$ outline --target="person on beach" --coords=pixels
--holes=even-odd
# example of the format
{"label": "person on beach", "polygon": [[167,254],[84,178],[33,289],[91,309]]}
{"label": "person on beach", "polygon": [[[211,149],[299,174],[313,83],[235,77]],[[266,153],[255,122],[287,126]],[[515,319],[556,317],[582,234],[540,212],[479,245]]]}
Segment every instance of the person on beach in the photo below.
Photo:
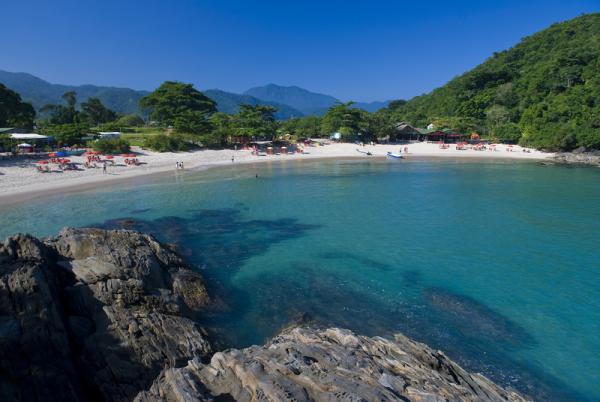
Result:
{"label": "person on beach", "polygon": [[106,174],[107,172],[107,163],[105,162],[103,162],[103,167],[102,165],[103,170],[103,174]]}
{"label": "person on beach", "polygon": [[184,167],[184,163],[182,160],[180,163],[180,167],[183,171]]}
{"label": "person on beach", "polygon": [[406,145],[404,148],[404,152],[407,153],[408,153],[408,148]]}
{"label": "person on beach", "polygon": [[234,156],[231,157],[231,161],[233,164],[234,160]]}

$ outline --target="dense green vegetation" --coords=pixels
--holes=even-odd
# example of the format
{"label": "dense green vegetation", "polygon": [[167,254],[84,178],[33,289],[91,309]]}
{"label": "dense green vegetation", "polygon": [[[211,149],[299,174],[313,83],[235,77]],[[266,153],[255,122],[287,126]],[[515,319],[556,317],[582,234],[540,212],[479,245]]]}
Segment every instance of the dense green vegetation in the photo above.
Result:
{"label": "dense green vegetation", "polygon": [[392,102],[388,111],[398,120],[404,120],[421,127],[433,122],[459,129],[482,131],[485,135],[503,140],[517,141],[529,146],[554,150],[580,147],[600,148],[600,14],[596,13],[582,16],[566,22],[556,24],[536,34],[524,39],[516,46],[506,51],[496,53],[484,63],[428,94],[414,98],[407,102]]}
{"label": "dense green vegetation", "polygon": [[0,127],[21,127],[31,129],[33,125],[33,121],[35,116],[35,111],[31,105],[22,101],[20,95],[0,84]]}
{"label": "dense green vegetation", "polygon": [[217,111],[215,102],[194,88],[192,84],[188,84],[179,82],[166,81],[159,88],[140,100],[140,106],[149,112],[149,117],[160,125],[173,127],[176,131],[196,134],[200,134],[210,131],[210,126],[208,120],[211,114]]}
{"label": "dense green vegetation", "polygon": [[126,153],[130,151],[130,145],[128,141],[124,139],[120,138],[113,138],[109,139],[103,139],[94,141],[91,143],[93,149],[100,152],[104,154],[119,154]]}

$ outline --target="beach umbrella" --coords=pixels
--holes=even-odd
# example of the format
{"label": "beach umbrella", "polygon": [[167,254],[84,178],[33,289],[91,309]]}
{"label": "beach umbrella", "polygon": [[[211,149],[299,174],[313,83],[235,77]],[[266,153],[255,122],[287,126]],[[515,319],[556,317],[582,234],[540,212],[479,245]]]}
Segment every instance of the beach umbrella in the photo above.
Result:
{"label": "beach umbrella", "polygon": [[36,162],[38,164],[46,164],[50,163],[46,160],[41,160]]}
{"label": "beach umbrella", "polygon": [[55,155],[57,157],[64,157],[68,155],[67,153],[63,151],[58,151],[60,152],[56,152]]}
{"label": "beach umbrella", "polygon": [[106,158],[108,159],[112,159],[115,157],[112,155],[107,155]]}
{"label": "beach umbrella", "polygon": [[25,143],[18,144],[18,147],[26,148],[30,148],[33,146],[30,144],[26,143]]}
{"label": "beach umbrella", "polygon": [[49,153],[49,157],[56,157],[56,153]]}

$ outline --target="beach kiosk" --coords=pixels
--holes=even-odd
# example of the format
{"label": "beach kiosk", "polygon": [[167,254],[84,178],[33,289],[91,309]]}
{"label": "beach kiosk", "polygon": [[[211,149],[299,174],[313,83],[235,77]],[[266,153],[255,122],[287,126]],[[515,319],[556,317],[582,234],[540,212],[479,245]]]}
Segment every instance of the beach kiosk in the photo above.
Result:
{"label": "beach kiosk", "polygon": [[36,145],[46,145],[50,141],[51,137],[46,136],[34,133],[14,133],[9,136],[18,145],[16,145],[20,152],[34,152]]}

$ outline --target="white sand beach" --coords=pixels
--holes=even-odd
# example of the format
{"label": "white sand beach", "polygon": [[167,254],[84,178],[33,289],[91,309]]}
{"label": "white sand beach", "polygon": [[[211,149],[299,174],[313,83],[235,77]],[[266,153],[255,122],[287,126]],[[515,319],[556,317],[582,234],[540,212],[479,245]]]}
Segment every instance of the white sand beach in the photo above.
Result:
{"label": "white sand beach", "polygon": [[[36,170],[36,163],[40,158],[23,156],[15,157],[7,157],[0,159],[0,203],[12,203],[20,200],[43,197],[44,194],[107,186],[113,181],[175,170],[177,161],[183,162],[185,170],[194,170],[226,165],[245,163],[250,163],[304,159],[357,157],[362,158],[385,157],[387,152],[398,152],[408,146],[408,153],[403,153],[406,159],[422,157],[497,158],[544,160],[551,157],[555,154],[531,150],[525,153],[520,146],[509,147],[504,145],[498,145],[495,151],[486,150],[478,151],[472,149],[457,150],[453,144],[447,149],[440,149],[438,144],[424,142],[405,145],[367,145],[360,147],[355,144],[337,143],[305,148],[306,154],[255,156],[248,150],[201,150],[189,152],[169,153],[160,153],[134,148],[142,164],[138,166],[126,166],[122,157],[115,157],[115,166],[108,166],[106,174],[102,168],[88,169],[83,168],[85,157],[68,157],[71,161],[80,164],[81,170],[59,172],[55,165],[52,173],[41,173]],[[373,156],[358,153],[357,149],[369,151]]]}

